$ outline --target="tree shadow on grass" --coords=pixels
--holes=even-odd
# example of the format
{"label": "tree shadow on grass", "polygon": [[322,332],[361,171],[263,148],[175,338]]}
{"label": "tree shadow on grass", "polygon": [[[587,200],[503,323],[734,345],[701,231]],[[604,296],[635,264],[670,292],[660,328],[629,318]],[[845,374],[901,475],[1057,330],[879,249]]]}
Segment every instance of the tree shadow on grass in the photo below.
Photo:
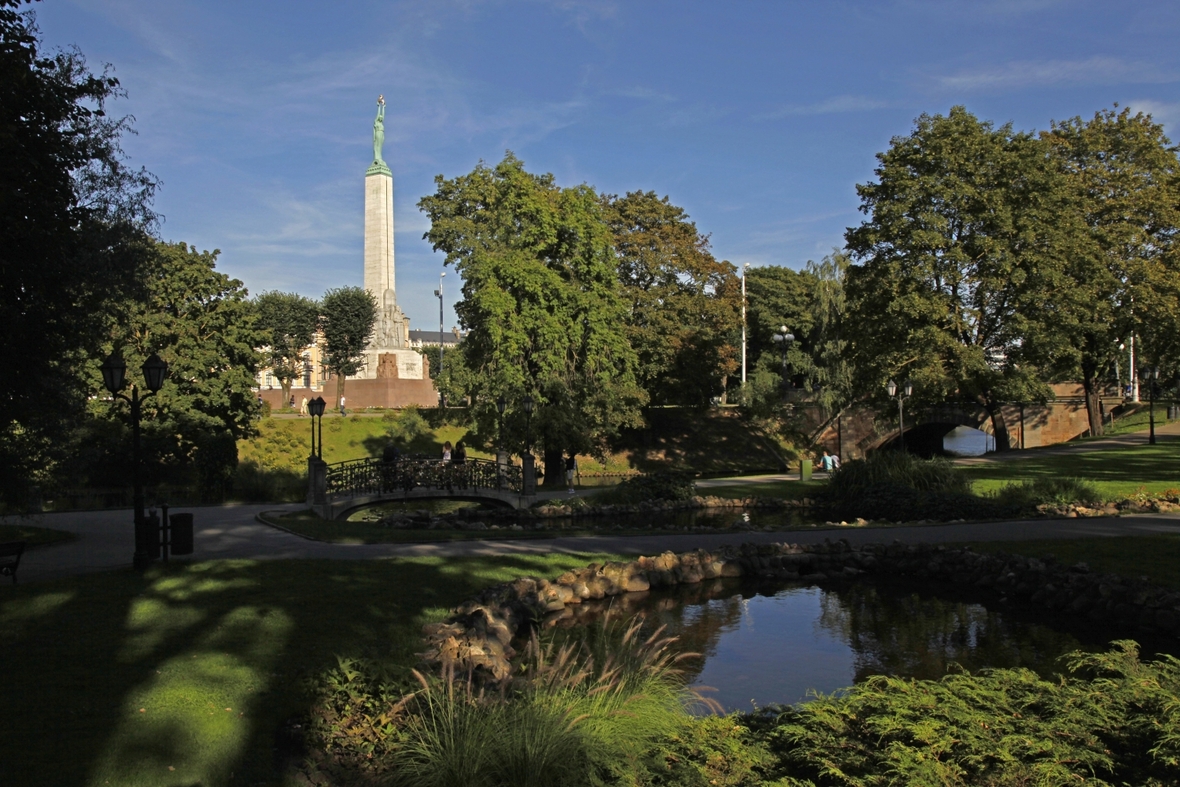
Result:
{"label": "tree shadow on grass", "polygon": [[438,618],[483,586],[525,574],[550,576],[605,556],[571,555],[518,555],[493,559],[405,559],[370,561],[221,561],[153,568],[144,576],[122,570],[9,589],[0,596],[0,636],[6,644],[0,657],[8,687],[0,747],[6,783],[25,785],[105,785],[282,784],[285,752],[275,749],[289,721],[307,710],[306,680],[336,665],[336,656],[369,658],[389,664],[395,674],[413,666],[422,624]]}

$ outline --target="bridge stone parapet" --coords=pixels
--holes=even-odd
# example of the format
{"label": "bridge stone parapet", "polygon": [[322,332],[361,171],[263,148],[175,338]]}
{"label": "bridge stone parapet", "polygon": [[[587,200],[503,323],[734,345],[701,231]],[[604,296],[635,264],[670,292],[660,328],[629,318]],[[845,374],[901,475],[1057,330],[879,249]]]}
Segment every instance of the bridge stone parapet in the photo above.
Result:
{"label": "bridge stone parapet", "polygon": [[308,464],[318,463],[318,467],[309,467],[309,484],[308,505],[326,520],[339,518],[356,509],[382,502],[441,498],[497,501],[513,508],[526,508],[536,500],[536,494],[525,494],[524,475],[520,466],[489,460],[469,459],[462,463],[445,462],[438,459],[419,457],[406,457],[393,461],[361,459],[327,465],[313,458]]}

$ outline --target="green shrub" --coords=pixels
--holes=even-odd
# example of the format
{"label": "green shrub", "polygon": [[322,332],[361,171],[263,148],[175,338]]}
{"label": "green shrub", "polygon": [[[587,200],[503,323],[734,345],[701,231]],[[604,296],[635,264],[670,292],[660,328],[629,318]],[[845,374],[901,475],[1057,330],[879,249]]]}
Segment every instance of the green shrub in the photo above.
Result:
{"label": "green shrub", "polygon": [[628,479],[613,487],[604,490],[595,494],[594,501],[601,504],[633,504],[653,500],[682,501],[690,499],[696,494],[692,475],[686,473],[667,472],[641,475]]}
{"label": "green shrub", "polygon": [[1180,782],[1180,661],[1168,655],[1161,662],[1141,663],[1134,642],[1117,642],[1113,650],[1099,654],[1075,653],[1065,657],[1068,675],[1048,681],[1025,669],[996,669],[974,675],[959,673],[934,681],[875,676],[841,694],[821,697],[796,707],[768,710],[774,721],[767,738],[778,759],[782,784],[814,787],[904,785],[950,787],[1040,785],[1133,785],[1160,787]]}
{"label": "green shrub", "polygon": [[1100,501],[1101,496],[1092,484],[1075,478],[1042,478],[1032,481],[1027,481],[1017,484],[1010,484],[994,492],[991,496],[997,503],[1006,508],[1024,512],[1035,510],[1038,505],[1092,504]]}
{"label": "green shrub", "polygon": [[902,452],[878,452],[863,460],[849,461],[833,473],[822,499],[836,517],[847,519],[863,518],[897,521],[924,519],[953,519],[996,515],[981,499],[971,494],[971,482],[945,458],[924,459]]}
{"label": "green shrub", "polygon": [[233,477],[233,491],[235,499],[245,502],[298,502],[304,500],[307,494],[307,473],[284,468],[263,467],[253,460],[243,460],[237,467]]}
{"label": "green shrub", "polygon": [[385,430],[388,437],[402,450],[407,450],[416,439],[430,431],[430,426],[418,410],[417,406],[410,405],[400,411],[394,410],[388,410],[383,414],[382,419],[386,425]]}

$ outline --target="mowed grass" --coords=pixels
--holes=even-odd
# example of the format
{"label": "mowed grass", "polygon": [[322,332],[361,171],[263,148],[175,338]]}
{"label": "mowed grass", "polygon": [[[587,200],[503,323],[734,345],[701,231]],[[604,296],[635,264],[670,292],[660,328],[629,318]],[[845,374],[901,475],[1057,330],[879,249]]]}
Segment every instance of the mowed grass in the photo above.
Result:
{"label": "mowed grass", "polygon": [[26,543],[26,548],[53,544],[66,543],[78,539],[75,534],[55,529],[6,523],[8,524],[0,524],[0,542],[9,542],[22,541]]}
{"label": "mowed grass", "polygon": [[1131,497],[1141,492],[1155,495],[1171,492],[1180,493],[1180,442],[1162,442],[1153,446],[1147,445],[1053,454],[1046,451],[1045,455],[964,466],[961,470],[974,481],[973,490],[980,494],[991,492],[1008,484],[1043,478],[1074,478],[1091,482],[1105,500]]}
{"label": "mowed grass", "polygon": [[391,665],[395,676],[413,667],[422,624],[445,617],[447,610],[486,585],[524,575],[555,576],[567,569],[613,558],[602,554],[560,554],[461,559],[414,558],[379,561],[219,561],[155,568],[142,576],[129,570],[82,576],[56,582],[0,588],[0,657],[5,683],[0,740],[1,783],[24,787],[70,785],[281,785],[288,758],[295,756],[286,732],[308,705],[304,680],[336,664],[336,656],[376,659]]}
{"label": "mowed grass", "polygon": [[1095,538],[1064,540],[1050,539],[996,542],[971,542],[971,546],[979,552],[1005,552],[1040,558],[1052,554],[1058,562],[1069,566],[1083,561],[1093,570],[1100,573],[1111,573],[1130,578],[1145,576],[1152,582],[1169,588],[1180,589],[1180,535],[1163,534],[1161,535]]}

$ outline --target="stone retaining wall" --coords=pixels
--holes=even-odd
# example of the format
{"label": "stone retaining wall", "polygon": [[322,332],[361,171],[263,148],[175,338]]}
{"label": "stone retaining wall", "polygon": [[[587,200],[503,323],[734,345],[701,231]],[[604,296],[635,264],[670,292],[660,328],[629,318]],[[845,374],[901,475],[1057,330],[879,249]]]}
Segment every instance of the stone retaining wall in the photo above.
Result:
{"label": "stone retaining wall", "polygon": [[804,546],[784,543],[740,546],[639,558],[635,561],[595,564],[563,574],[553,581],[528,577],[490,587],[455,609],[445,621],[423,627],[426,649],[420,656],[430,668],[470,671],[482,679],[500,680],[509,675],[515,651],[512,644],[533,625],[543,625],[574,615],[574,607],[586,600],[725,577],[762,577],[810,583],[853,578],[867,573],[941,581],[993,591],[1003,599],[1022,599],[1058,612],[1085,616],[1094,621],[1132,624],[1139,632],[1168,636],[1180,635],[1180,594],[1141,580],[1091,572],[1084,563],[1066,567],[1054,561],[1006,554],[981,554],[969,549],[937,545],[873,544],[854,547],[844,540]]}

